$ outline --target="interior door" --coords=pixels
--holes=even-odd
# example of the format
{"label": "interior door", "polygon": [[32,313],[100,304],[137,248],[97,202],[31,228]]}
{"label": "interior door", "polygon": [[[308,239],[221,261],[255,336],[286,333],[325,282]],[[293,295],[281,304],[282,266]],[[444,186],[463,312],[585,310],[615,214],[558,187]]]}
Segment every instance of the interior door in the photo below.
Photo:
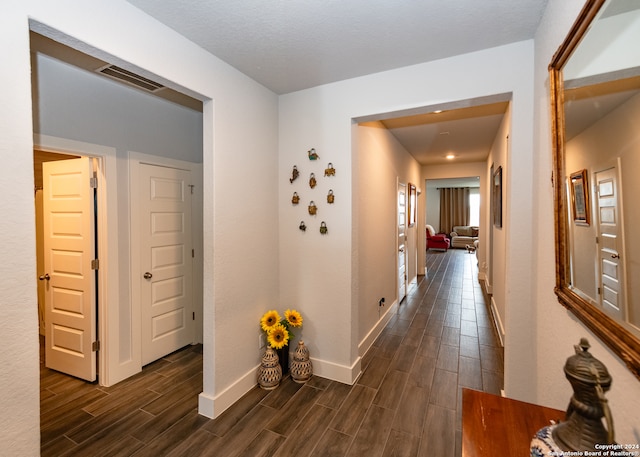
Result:
{"label": "interior door", "polygon": [[191,277],[192,271],[190,171],[146,164],[140,164],[140,194],[141,222],[140,233],[141,271],[138,272],[141,283],[140,289],[142,322],[142,364],[147,364],[191,343],[193,339],[193,329]]}
{"label": "interior door", "polygon": [[625,301],[624,286],[624,263],[620,256],[620,252],[623,252],[622,245],[622,234],[620,230],[620,213],[618,194],[617,168],[613,167],[594,173],[596,185],[596,216],[598,236],[598,259],[600,282],[600,297],[601,305],[606,312],[620,319],[624,319],[624,305]]}
{"label": "interior door", "polygon": [[90,186],[90,180],[93,176],[92,161],[89,157],[43,163],[43,185],[44,273],[40,278],[45,286],[45,364],[49,368],[90,381],[96,381],[96,354],[92,345],[96,340],[96,276],[91,264],[95,257],[94,189]]}
{"label": "interior door", "polygon": [[397,220],[398,234],[397,243],[398,255],[397,259],[398,263],[398,304],[402,301],[406,295],[407,285],[407,276],[406,272],[407,268],[406,253],[406,233],[407,215],[406,206],[407,202],[406,189],[406,184],[398,183],[398,203]]}

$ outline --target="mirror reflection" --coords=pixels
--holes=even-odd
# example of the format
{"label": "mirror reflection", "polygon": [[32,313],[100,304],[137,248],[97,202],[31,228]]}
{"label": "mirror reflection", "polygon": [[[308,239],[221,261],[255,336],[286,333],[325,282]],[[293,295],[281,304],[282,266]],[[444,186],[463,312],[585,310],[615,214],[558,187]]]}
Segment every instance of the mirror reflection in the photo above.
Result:
{"label": "mirror reflection", "polygon": [[636,44],[640,42],[640,1],[608,0],[582,40],[563,68],[565,128],[565,169],[570,267],[568,271],[567,285],[583,298],[621,323],[631,332],[640,335],[640,240],[635,231],[640,225],[639,203],[636,199],[640,194],[640,49]]}
{"label": "mirror reflection", "polygon": [[549,65],[549,80],[551,93],[554,164],[553,178],[555,201],[556,269],[556,294],[561,304],[567,308],[620,357],[636,377],[640,380],[640,240],[634,231],[640,222],[640,190],[640,67],[640,0],[587,0],[575,23]]}

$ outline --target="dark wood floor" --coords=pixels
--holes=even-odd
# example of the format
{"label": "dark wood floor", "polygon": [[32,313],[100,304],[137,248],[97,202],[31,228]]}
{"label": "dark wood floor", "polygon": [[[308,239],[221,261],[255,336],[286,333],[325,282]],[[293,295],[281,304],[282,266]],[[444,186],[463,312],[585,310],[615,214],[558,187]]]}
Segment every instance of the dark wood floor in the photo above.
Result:
{"label": "dark wood floor", "polygon": [[451,250],[446,253],[429,251],[427,256],[428,274],[412,289],[363,361],[363,373],[357,383],[351,386],[316,377],[302,386],[286,378],[276,390],[269,392],[255,388],[214,421],[197,415],[197,395],[202,391],[202,355],[200,345],[186,348],[145,367],[142,373],[113,387],[105,388],[62,375],[41,367],[41,452],[43,456],[244,456],[248,457],[269,456],[368,456],[425,456],[436,457],[459,456],[461,439],[461,388],[467,387],[499,394],[503,376],[503,359],[477,277],[476,257],[463,250]]}

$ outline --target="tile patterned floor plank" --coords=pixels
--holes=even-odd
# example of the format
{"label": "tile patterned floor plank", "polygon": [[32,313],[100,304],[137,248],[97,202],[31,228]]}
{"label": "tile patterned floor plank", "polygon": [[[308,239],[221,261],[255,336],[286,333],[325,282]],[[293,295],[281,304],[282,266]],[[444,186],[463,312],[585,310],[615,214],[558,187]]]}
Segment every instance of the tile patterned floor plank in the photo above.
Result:
{"label": "tile patterned floor plank", "polygon": [[361,362],[363,373],[353,386],[317,377],[300,385],[287,376],[273,392],[254,388],[214,421],[197,414],[198,394],[202,388],[202,346],[190,346],[149,364],[137,375],[112,387],[102,387],[60,374],[41,366],[41,455],[45,457],[76,456],[145,456],[288,457],[339,457],[364,455],[386,457],[459,456],[461,447],[461,387],[469,387],[499,394],[503,384],[503,352],[492,321],[489,297],[484,296],[478,281],[475,257],[462,250],[427,252],[428,275],[419,278]]}

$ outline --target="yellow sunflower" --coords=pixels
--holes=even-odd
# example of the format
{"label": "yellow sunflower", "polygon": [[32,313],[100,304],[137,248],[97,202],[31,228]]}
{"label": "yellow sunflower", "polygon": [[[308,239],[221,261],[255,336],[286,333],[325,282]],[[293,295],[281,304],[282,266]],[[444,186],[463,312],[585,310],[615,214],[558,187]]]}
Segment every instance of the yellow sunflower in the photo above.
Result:
{"label": "yellow sunflower", "polygon": [[270,328],[268,332],[268,341],[269,345],[275,349],[280,349],[287,345],[289,340],[289,334],[286,328],[282,324],[278,324]]}
{"label": "yellow sunflower", "polygon": [[303,319],[301,315],[298,311],[294,310],[287,309],[285,312],[285,317],[288,323],[293,327],[299,327],[303,324]]}
{"label": "yellow sunflower", "polygon": [[273,310],[268,310],[263,316],[260,321],[262,330],[268,332],[274,326],[280,322],[280,317],[277,311]]}

